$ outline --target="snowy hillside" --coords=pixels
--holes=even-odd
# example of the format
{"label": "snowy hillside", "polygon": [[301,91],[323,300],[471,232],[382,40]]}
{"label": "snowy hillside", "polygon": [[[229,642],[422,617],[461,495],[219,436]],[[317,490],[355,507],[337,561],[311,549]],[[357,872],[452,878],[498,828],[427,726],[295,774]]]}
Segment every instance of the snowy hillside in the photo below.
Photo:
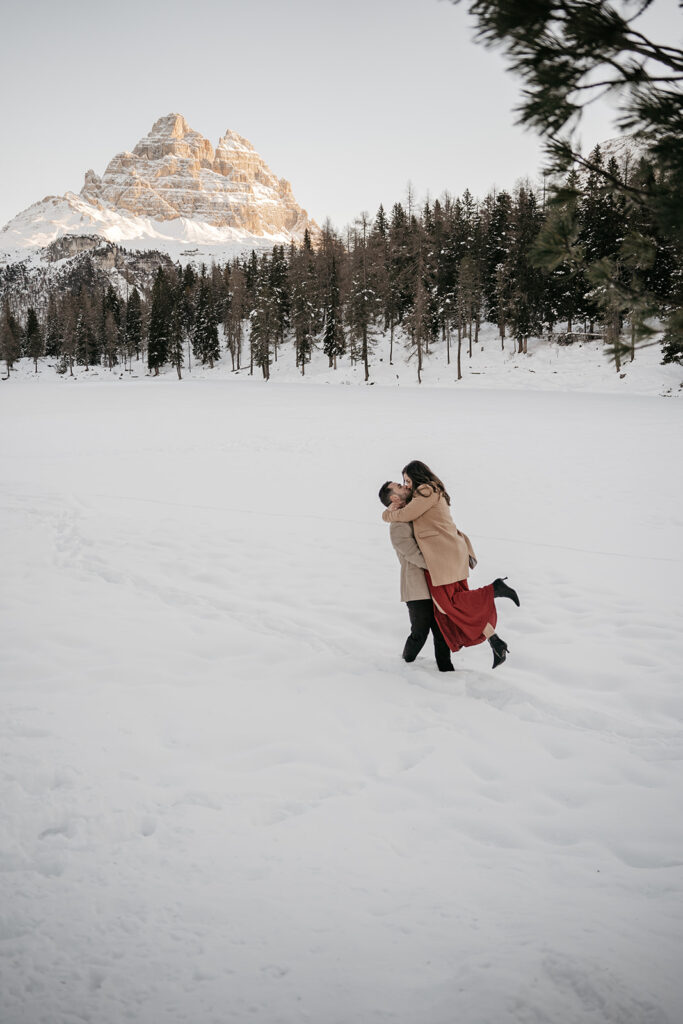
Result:
{"label": "snowy hillside", "polygon": [[[2,567],[0,870],[0,1020],[5,1024],[240,1022],[263,1024],[677,1024],[683,1017],[683,873],[681,636],[677,611],[681,561],[680,405],[654,397],[463,389],[302,386],[246,379],[113,381],[102,373],[88,385],[43,374],[0,385]],[[413,666],[399,659],[409,620],[398,593],[398,569],[376,495],[379,484],[416,456],[431,462],[453,494],[456,522],[469,532],[480,559],[472,586],[506,574],[521,593],[521,609],[499,601],[499,631],[512,650],[507,663],[493,673],[487,645],[455,655],[456,673],[439,675],[428,648]]]}
{"label": "snowy hillside", "polygon": [[19,214],[0,231],[0,263],[12,263],[26,258],[30,251],[39,259],[41,250],[56,239],[66,235],[98,235],[111,242],[123,245],[128,249],[157,250],[183,262],[193,258],[223,262],[252,249],[267,251],[274,245],[289,244],[290,236],[286,233],[270,234],[257,237],[246,231],[226,226],[217,227],[206,222],[181,217],[164,221],[94,206],[72,192],[65,195],[48,197]]}
{"label": "snowy hillside", "polygon": [[[458,381],[455,345],[451,347],[451,360],[448,364],[445,343],[437,342],[425,358],[422,380],[422,387],[451,388],[456,391],[490,389],[573,391],[676,397],[683,395],[683,368],[675,364],[663,366],[660,346],[638,349],[633,363],[626,359],[619,374],[607,356],[602,342],[577,343],[567,346],[536,338],[529,339],[528,355],[517,355],[510,338],[506,339],[504,352],[495,325],[485,324],[470,360],[464,343],[462,354],[462,379]],[[271,383],[365,385],[363,363],[351,361],[349,355],[339,358],[336,370],[329,367],[328,360],[318,346],[303,376],[296,364],[292,343],[286,343],[271,366]],[[397,331],[391,360],[389,335],[376,337],[371,360],[369,386],[418,387],[416,361],[402,332]],[[215,367],[203,366],[186,353],[183,380],[233,380],[266,384],[258,367],[249,375],[248,335],[243,344],[242,369],[233,371],[231,356],[225,350]],[[111,371],[101,366],[87,370],[75,365],[73,379],[67,373],[61,380],[66,387],[75,380],[82,382],[141,380],[148,375],[147,365],[141,360],[133,363],[132,373],[119,365]],[[17,364],[11,379],[36,377],[32,360],[24,359]],[[55,378],[57,362],[53,359],[41,359],[38,377]],[[170,382],[178,380],[176,370],[167,366],[160,375]]]}

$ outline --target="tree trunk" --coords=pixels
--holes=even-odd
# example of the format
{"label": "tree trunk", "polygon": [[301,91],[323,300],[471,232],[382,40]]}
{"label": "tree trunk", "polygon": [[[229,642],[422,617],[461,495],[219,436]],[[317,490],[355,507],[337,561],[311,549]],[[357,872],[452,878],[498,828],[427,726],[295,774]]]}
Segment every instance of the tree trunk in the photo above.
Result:
{"label": "tree trunk", "polygon": [[461,332],[459,328],[458,329],[457,359],[457,380],[462,379],[461,366],[461,349],[462,343]]}
{"label": "tree trunk", "polygon": [[614,347],[615,357],[615,366],[616,372],[620,372],[621,368],[621,363],[619,347],[620,343],[620,326],[618,313],[613,313],[611,321],[611,329],[610,331]]}
{"label": "tree trunk", "polygon": [[392,312],[390,323],[390,365],[393,365],[393,351],[394,329],[394,318]]}
{"label": "tree trunk", "polygon": [[369,371],[368,348],[367,325],[363,324],[363,355],[365,375],[365,382],[369,381]]}

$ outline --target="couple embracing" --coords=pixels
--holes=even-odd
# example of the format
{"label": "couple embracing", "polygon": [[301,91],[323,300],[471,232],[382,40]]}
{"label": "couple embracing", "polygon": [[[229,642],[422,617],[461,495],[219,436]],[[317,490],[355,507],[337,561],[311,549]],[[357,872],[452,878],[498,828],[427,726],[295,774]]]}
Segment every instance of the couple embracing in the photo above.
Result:
{"label": "couple embracing", "polygon": [[403,484],[387,481],[378,494],[385,509],[381,517],[390,524],[391,539],[401,564],[401,598],[408,606],[412,630],[403,650],[404,661],[413,662],[432,631],[437,664],[440,671],[453,671],[450,652],[488,640],[493,652],[493,669],[505,661],[510,648],[495,632],[497,617],[495,598],[507,597],[519,606],[518,594],[500,578],[482,588],[470,591],[467,580],[469,570],[476,565],[476,558],[468,537],[457,529],[450,512],[450,498],[442,482],[422,461],[412,461],[403,469]]}

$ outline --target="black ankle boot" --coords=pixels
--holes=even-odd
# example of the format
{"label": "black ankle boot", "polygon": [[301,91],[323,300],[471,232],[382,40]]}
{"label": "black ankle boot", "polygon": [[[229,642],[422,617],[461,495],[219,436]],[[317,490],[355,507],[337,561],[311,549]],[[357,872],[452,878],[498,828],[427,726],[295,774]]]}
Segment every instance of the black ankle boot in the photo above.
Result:
{"label": "black ankle boot", "polygon": [[449,661],[450,662],[437,663],[439,672],[450,672],[455,671],[453,663]]}
{"label": "black ankle boot", "polygon": [[494,669],[504,662],[509,651],[507,644],[495,633],[488,639],[488,641],[494,653],[494,659],[492,667]]}
{"label": "black ankle boot", "polygon": [[510,598],[519,608],[520,602],[517,593],[514,589],[505,584],[504,581],[507,577],[499,578],[493,581],[494,594],[494,598],[504,597]]}

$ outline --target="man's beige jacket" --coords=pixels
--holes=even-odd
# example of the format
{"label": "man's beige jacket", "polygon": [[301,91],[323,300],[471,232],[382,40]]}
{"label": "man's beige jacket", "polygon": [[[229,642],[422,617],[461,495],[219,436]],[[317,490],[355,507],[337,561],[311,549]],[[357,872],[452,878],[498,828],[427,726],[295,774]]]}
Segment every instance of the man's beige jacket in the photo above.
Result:
{"label": "man's beige jacket", "polygon": [[426,563],[415,540],[412,525],[408,523],[392,522],[390,526],[390,538],[399,560],[401,568],[400,579],[400,588],[401,602],[430,599],[430,593],[426,582],[424,570]]}

